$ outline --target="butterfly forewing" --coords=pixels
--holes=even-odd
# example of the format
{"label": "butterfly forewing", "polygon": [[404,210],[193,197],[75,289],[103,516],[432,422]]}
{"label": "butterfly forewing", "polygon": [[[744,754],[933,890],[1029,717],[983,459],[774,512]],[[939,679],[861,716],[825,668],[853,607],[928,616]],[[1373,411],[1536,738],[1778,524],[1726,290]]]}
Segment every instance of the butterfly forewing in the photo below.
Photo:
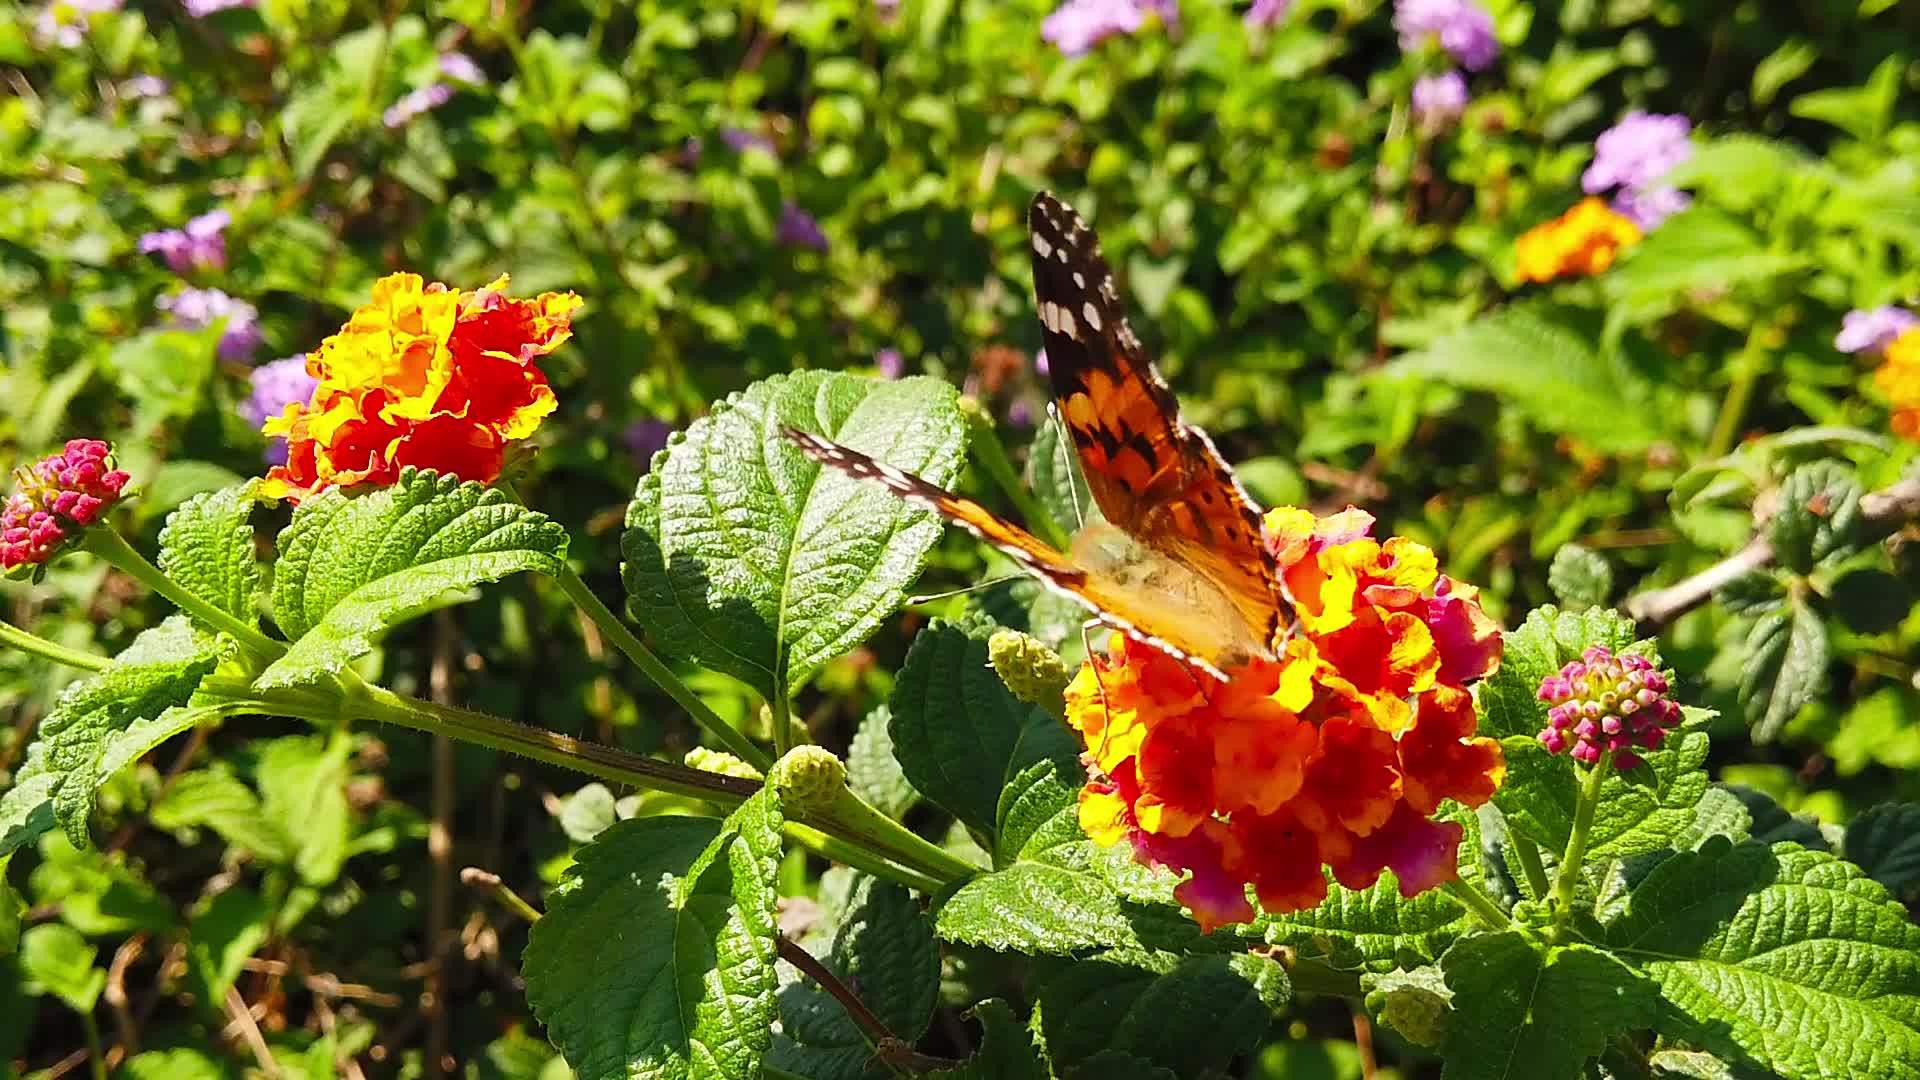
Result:
{"label": "butterfly forewing", "polygon": [[1287,611],[1274,562],[1262,541],[1260,513],[1205,434],[1180,420],[1176,399],[1151,364],[1134,333],[1095,234],[1072,209],[1045,192],[1035,198],[1029,214],[1036,298],[1057,409],[1077,448],[1090,492],[1106,518],[1146,546],[1196,571],[1219,587],[1261,641],[1271,640]]}

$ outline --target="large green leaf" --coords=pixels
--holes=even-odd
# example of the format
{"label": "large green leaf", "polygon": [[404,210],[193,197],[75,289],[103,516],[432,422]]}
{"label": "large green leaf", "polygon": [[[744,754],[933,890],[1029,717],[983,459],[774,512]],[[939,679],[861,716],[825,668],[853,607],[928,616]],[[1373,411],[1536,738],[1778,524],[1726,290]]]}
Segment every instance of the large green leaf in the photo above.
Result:
{"label": "large green leaf", "polygon": [[1101,955],[1078,961],[1059,961],[1039,974],[1036,1022],[1055,1068],[1068,1073],[1102,1054],[1117,1052],[1185,1075],[1224,1068],[1237,1054],[1249,1051],[1263,1041],[1270,1018],[1291,997],[1291,985],[1280,963],[1252,954],[1193,956],[1128,951]]}
{"label": "large green leaf", "polygon": [[992,835],[1002,790],[1013,776],[1036,761],[1049,758],[1070,763],[1078,750],[1066,728],[1040,707],[1024,704],[1014,697],[989,665],[987,641],[998,627],[987,617],[972,613],[959,622],[934,621],[916,637],[896,681],[890,702],[892,742],[902,769],[914,788],[954,815],[980,836]]}
{"label": "large green leaf", "polygon": [[253,479],[245,483],[188,499],[169,516],[160,536],[158,564],[162,571],[193,595],[251,625],[257,618],[257,597],[260,575],[250,517],[256,505]]}
{"label": "large green leaf", "polygon": [[1569,323],[1567,313],[1536,304],[1508,305],[1434,342],[1425,349],[1399,357],[1382,370],[1385,377],[1423,377],[1493,394],[1544,430],[1573,436],[1603,450],[1626,451],[1643,449],[1661,437],[1662,429],[1653,421],[1656,413],[1635,398],[1640,389],[1604,359]]}
{"label": "large green leaf", "polygon": [[742,804],[725,821],[669,816],[632,819],[615,824],[579,852],[530,937],[523,962],[530,1004],[581,1080],[640,1078],[647,1080],[754,1080],[770,1041],[776,1006],[774,901],[782,815],[775,791],[769,787]]}
{"label": "large green leaf", "polygon": [[1607,953],[1584,945],[1543,947],[1516,930],[1466,937],[1452,946],[1440,960],[1453,1006],[1442,1043],[1443,1080],[1573,1080],[1581,1076],[1584,1063],[1600,1055],[1610,1037],[1649,1025],[1654,1010],[1655,996],[1647,980]]}
{"label": "large green leaf", "polygon": [[628,510],[623,572],[632,617],[653,632],[665,650],[743,680],[770,697],[803,684],[824,664],[863,641],[899,606],[942,528],[935,517],[909,506],[876,484],[854,479],[813,461],[782,437],[783,425],[816,432],[944,486],[953,480],[963,462],[965,427],[951,386],[923,377],[884,382],[838,373],[808,371],[766,379],[727,399],[674,440],[642,481]]}
{"label": "large green leaf", "polygon": [[978,1005],[974,1011],[982,1026],[982,1041],[974,1056],[957,1067],[923,1074],[932,1080],[1047,1080],[1049,1073],[1031,1036],[1004,1001],[993,998]]}
{"label": "large green leaf", "polygon": [[219,660],[217,640],[194,629],[184,616],[176,616],[143,633],[104,670],[68,687],[41,724],[39,741],[45,755],[23,767],[15,789],[0,804],[0,824],[8,833],[0,855],[38,835],[25,826],[35,810],[29,803],[35,790],[52,800],[52,814],[77,848],[86,846],[95,790],[107,777],[103,766],[113,741],[140,720],[160,717],[167,710],[184,704]]}
{"label": "large green leaf", "polygon": [[1616,954],[1640,966],[1658,985],[1664,1005],[1660,1030],[1731,1060],[1752,1059],[1788,1080],[1842,1076],[1910,1080],[1920,1073],[1920,930],[1885,890],[1850,863],[1788,843],[1766,844],[1712,838],[1697,851],[1675,854],[1652,871],[1605,927],[1605,942]]}
{"label": "large green leaf", "polygon": [[1830,650],[1825,623],[1811,603],[1797,597],[1781,609],[1759,617],[1749,629],[1741,672],[1739,698],[1756,741],[1766,742],[1775,737],[1802,708],[1815,699],[1826,684]]}
{"label": "large green leaf", "polygon": [[51,993],[77,1012],[90,1015],[107,981],[107,972],[93,965],[98,951],[76,930],[62,923],[37,924],[22,935],[19,961],[30,992]]}
{"label": "large green leaf", "polygon": [[1756,231],[1737,218],[1710,207],[1699,206],[1675,215],[1629,251],[1625,259],[1601,280],[1608,292],[1634,307],[1652,311],[1680,301],[1688,291],[1708,288],[1722,290],[1738,284],[1761,282],[1809,265],[1809,257],[1793,251],[1770,250]]}
{"label": "large green leaf", "polygon": [[275,907],[251,889],[237,886],[220,892],[203,903],[190,919],[187,936],[189,966],[202,1001],[220,1003],[241,972],[243,963],[268,940]]}
{"label": "large green leaf", "polygon": [[[906,888],[862,875],[856,883],[822,963],[856,993],[890,1033],[910,1044],[919,1039],[930,1023],[940,990],[940,954],[930,924]],[[779,1009],[782,1029],[767,1057],[768,1064],[816,1080],[851,1080],[864,1074],[876,1050],[839,1002],[791,967],[782,964]]]}
{"label": "large green leaf", "polygon": [[378,637],[446,594],[526,570],[555,575],[562,568],[569,540],[563,528],[544,516],[511,502],[502,492],[456,478],[407,468],[396,484],[370,491],[327,490],[302,502],[281,537],[272,590],[273,616],[294,645],[255,681],[262,688],[294,686],[322,680],[373,648]]}
{"label": "large green leaf", "polygon": [[[1699,803],[1710,785],[1704,768],[1710,741],[1702,731],[1682,731],[1670,734],[1663,749],[1643,753],[1645,765],[1628,773],[1611,772],[1603,782],[1588,841],[1588,859],[1595,863],[1662,850],[1672,845],[1693,826]],[[1550,754],[1533,739],[1509,738],[1502,742],[1508,763],[1508,779],[1494,799],[1513,829],[1551,852],[1564,851],[1571,832],[1579,785],[1579,769],[1569,756]]]}

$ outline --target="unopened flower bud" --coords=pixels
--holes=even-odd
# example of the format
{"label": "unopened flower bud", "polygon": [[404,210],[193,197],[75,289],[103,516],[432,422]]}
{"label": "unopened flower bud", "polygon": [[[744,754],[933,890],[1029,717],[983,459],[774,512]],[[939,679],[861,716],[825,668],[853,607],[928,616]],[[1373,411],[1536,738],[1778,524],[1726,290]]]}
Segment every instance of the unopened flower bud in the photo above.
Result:
{"label": "unopened flower bud", "polygon": [[750,764],[731,754],[703,747],[695,747],[687,752],[683,761],[689,767],[743,779],[758,780],[763,779],[761,772]]}
{"label": "unopened flower bud", "polygon": [[1058,655],[1037,639],[1022,632],[1004,629],[995,632],[988,641],[989,663],[1015,698],[1025,703],[1041,706],[1059,719],[1065,716],[1064,697],[1070,674]]}
{"label": "unopened flower bud", "polygon": [[802,745],[792,749],[773,766],[769,780],[780,792],[784,803],[791,809],[823,808],[833,802],[845,788],[846,770],[841,760],[825,748],[813,745]]}
{"label": "unopened flower bud", "polygon": [[101,440],[70,439],[62,450],[14,472],[19,491],[9,496],[0,510],[0,572],[43,565],[82,530],[99,522],[121,495],[130,480],[129,474],[112,466],[110,445]]}
{"label": "unopened flower bud", "polygon": [[1537,738],[1550,753],[1569,752],[1576,760],[1592,765],[1606,752],[1613,752],[1616,765],[1625,770],[1640,763],[1636,749],[1656,749],[1662,745],[1668,730],[1678,726],[1683,716],[1679,705],[1665,697],[1669,681],[1643,656],[1628,654],[1617,656],[1603,646],[1593,646],[1584,651],[1581,660],[1569,663],[1557,674],[1543,679],[1537,697],[1550,706],[1546,723]]}

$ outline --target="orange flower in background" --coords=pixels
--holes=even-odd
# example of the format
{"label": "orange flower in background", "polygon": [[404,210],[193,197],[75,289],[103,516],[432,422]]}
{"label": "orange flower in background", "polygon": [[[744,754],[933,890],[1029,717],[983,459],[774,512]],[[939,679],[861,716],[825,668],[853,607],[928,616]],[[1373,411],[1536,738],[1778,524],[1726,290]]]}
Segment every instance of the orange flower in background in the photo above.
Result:
{"label": "orange flower in background", "polygon": [[1612,209],[1600,198],[1588,197],[1560,217],[1528,229],[1516,242],[1516,267],[1521,280],[1542,283],[1563,277],[1589,276],[1603,272],[1612,265],[1620,252],[1638,242],[1642,236],[1641,230],[1629,219]]}
{"label": "orange flower in background", "polygon": [[409,273],[395,273],[375,283],[371,300],[307,357],[307,371],[319,381],[311,399],[265,421],[263,433],[288,439],[288,462],[269,471],[261,489],[269,496],[296,500],[332,486],[394,482],[403,467],[414,466],[488,483],[499,475],[508,441],[529,437],[557,404],[537,361],[571,337],[571,317],[583,302],[574,294],[545,293],[531,300],[506,297],[507,276],[474,291],[453,289]]}
{"label": "orange flower in background", "polygon": [[1486,802],[1505,775],[1498,743],[1477,736],[1469,683],[1497,668],[1502,646],[1498,628],[1478,606],[1476,591],[1442,576],[1432,550],[1403,538],[1374,541],[1371,516],[1357,509],[1319,519],[1303,509],[1280,508],[1267,515],[1266,530],[1300,623],[1276,661],[1253,661],[1224,682],[1119,633],[1076,674],[1065,695],[1068,721],[1082,736],[1094,777],[1080,795],[1080,820],[1088,836],[1105,846],[1127,839],[1140,862],[1187,874],[1174,892],[1205,929],[1252,919],[1248,888],[1267,912],[1300,911],[1325,899],[1328,873],[1346,887],[1364,889],[1390,868],[1407,897],[1453,878],[1462,826],[1430,818],[1448,798],[1470,807]]}
{"label": "orange flower in background", "polygon": [[1892,407],[1891,426],[1895,433],[1908,440],[1920,441],[1920,328],[1907,330],[1886,346],[1882,365],[1875,373],[1875,385],[1888,399]]}

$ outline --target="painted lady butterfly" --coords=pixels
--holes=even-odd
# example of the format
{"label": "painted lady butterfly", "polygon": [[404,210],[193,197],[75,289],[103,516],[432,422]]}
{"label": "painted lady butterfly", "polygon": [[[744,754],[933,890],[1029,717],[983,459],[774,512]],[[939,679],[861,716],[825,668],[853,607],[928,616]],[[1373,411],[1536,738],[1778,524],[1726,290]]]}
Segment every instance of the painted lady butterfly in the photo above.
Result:
{"label": "painted lady butterfly", "polygon": [[1076,447],[1089,490],[1105,521],[1082,527],[1064,552],[974,502],[818,436],[788,427],[784,433],[808,455],[849,475],[882,483],[907,501],[929,508],[999,548],[1042,582],[1090,608],[1098,620],[1217,675],[1252,658],[1270,658],[1273,642],[1289,612],[1273,556],[1264,547],[1259,510],[1203,431],[1180,420],[1176,399],[1148,360],[1130,326],[1096,236],[1072,209],[1045,192],[1035,198],[1029,216],[1036,294],[1056,408]]}

